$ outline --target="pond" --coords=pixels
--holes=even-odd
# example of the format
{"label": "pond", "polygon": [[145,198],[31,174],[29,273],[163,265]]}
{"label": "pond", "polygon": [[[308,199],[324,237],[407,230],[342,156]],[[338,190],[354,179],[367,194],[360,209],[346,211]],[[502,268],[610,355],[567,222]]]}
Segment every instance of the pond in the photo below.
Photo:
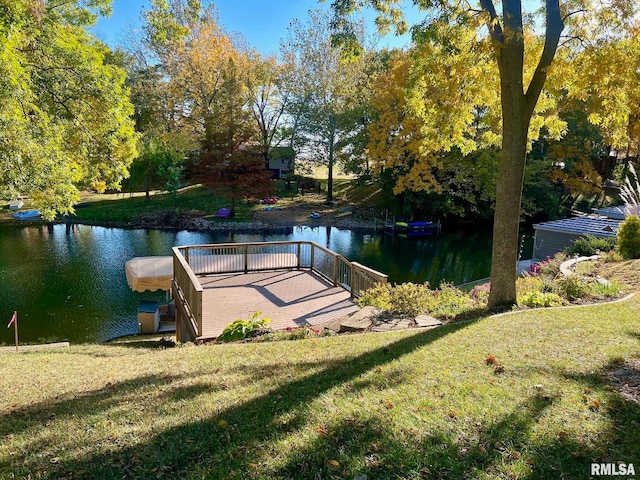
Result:
{"label": "pond", "polygon": [[[124,263],[135,256],[170,255],[172,246],[193,244],[291,240],[311,240],[348,258],[387,274],[391,282],[429,282],[435,287],[442,281],[460,284],[488,276],[490,268],[491,231],[486,230],[450,232],[421,238],[404,238],[379,232],[342,230],[332,227],[291,227],[251,234],[107,228],[82,225],[57,224],[41,226],[0,226],[0,320],[8,322],[14,309],[18,311],[21,341],[27,342],[68,340],[74,343],[103,341],[137,332],[137,307],[140,300],[164,300],[164,292],[137,294],[128,287],[124,272]],[[13,344],[13,331],[0,325],[0,343]]]}

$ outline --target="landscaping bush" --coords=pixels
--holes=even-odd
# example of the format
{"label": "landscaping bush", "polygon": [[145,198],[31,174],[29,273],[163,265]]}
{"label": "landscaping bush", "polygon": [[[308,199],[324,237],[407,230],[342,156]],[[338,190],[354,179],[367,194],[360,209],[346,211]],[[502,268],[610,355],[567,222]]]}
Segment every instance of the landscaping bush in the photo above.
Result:
{"label": "landscaping bush", "polygon": [[544,281],[541,277],[537,276],[532,276],[528,275],[517,279],[516,283],[517,297],[536,291],[542,292],[544,286]]}
{"label": "landscaping bush", "polygon": [[451,284],[444,283],[440,285],[439,289],[435,290],[428,311],[435,317],[446,319],[452,319],[467,315],[483,307],[483,305],[481,305],[464,292]]}
{"label": "landscaping bush", "polygon": [[604,238],[591,235],[585,235],[575,240],[572,244],[565,248],[564,252],[568,255],[573,256],[577,255],[582,256],[590,256],[595,255],[601,252],[608,252],[614,250],[617,245],[617,238],[613,237]]}
{"label": "landscaping bush", "polygon": [[530,273],[538,275],[545,276],[553,278],[557,276],[560,272],[560,265],[568,258],[566,254],[562,252],[558,252],[554,257],[547,257],[547,259],[543,261],[533,264],[530,269]]}
{"label": "landscaping bush", "polygon": [[266,325],[272,321],[268,318],[260,318],[261,312],[257,311],[248,319],[238,319],[226,326],[222,333],[217,339],[218,342],[231,342],[241,340],[253,336],[258,331],[266,328]]}
{"label": "landscaping bush", "polygon": [[598,298],[609,298],[617,296],[621,290],[620,285],[616,282],[610,282],[609,284],[603,283],[596,281],[591,286],[591,295]]}
{"label": "landscaping bush", "polygon": [[433,303],[434,293],[429,287],[429,283],[421,284],[415,284],[410,282],[396,285],[393,290],[392,301],[392,313],[414,317],[421,314]]}
{"label": "landscaping bush", "polygon": [[640,258],[640,218],[636,215],[629,215],[620,225],[617,233],[618,245],[618,250],[624,259],[635,259]]}
{"label": "landscaping bush", "polygon": [[286,341],[295,340],[299,340],[311,338],[316,338],[331,334],[331,332],[327,330],[321,331],[307,326],[294,328],[289,327],[282,331],[273,332],[258,336],[252,341],[261,342]]}
{"label": "landscaping bush", "polygon": [[358,305],[362,307],[367,306],[372,306],[384,311],[390,311],[392,304],[392,300],[391,302],[393,286],[388,283],[380,283],[362,292],[361,295],[357,301]]}
{"label": "landscaping bush", "polygon": [[601,259],[603,263],[613,263],[622,261],[623,259],[619,252],[615,250],[611,250],[613,251],[608,252],[603,255]]}
{"label": "landscaping bush", "polygon": [[554,292],[567,300],[572,301],[581,299],[590,296],[591,291],[591,287],[588,282],[576,275],[571,275],[554,281]]}
{"label": "landscaping bush", "polygon": [[479,304],[486,305],[489,297],[491,284],[492,283],[488,282],[483,284],[477,285],[469,292],[469,297],[475,300]]}
{"label": "landscaping bush", "polygon": [[360,306],[373,306],[387,312],[401,315],[412,316],[414,317],[426,311],[433,302],[434,293],[429,287],[429,283],[419,284],[409,283],[399,284],[379,284],[365,291],[360,298],[358,302]]}
{"label": "landscaping bush", "polygon": [[538,291],[529,291],[518,297],[518,305],[533,308],[562,306],[564,303],[560,296],[554,293]]}

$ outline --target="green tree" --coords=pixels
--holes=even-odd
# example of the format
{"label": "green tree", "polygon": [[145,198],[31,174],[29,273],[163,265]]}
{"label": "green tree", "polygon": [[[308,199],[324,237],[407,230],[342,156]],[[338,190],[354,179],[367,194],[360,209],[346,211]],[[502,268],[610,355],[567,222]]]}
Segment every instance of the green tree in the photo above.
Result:
{"label": "green tree", "polygon": [[618,242],[618,249],[623,258],[628,259],[633,259],[640,258],[640,218],[636,215],[628,215],[626,219],[620,224],[617,234]]}
{"label": "green tree", "polygon": [[151,10],[147,15],[147,45],[159,60],[159,68],[162,72],[172,107],[171,121],[184,137],[192,140],[194,153],[189,169],[192,178],[212,187],[215,193],[228,197],[232,204],[231,213],[233,217],[237,200],[246,195],[258,196],[271,191],[270,175],[257,148],[260,143],[256,126],[251,111],[255,93],[249,87],[260,64],[258,54],[244,46],[244,40],[228,35],[218,23],[216,13],[212,5],[189,1],[176,1],[169,4],[164,0],[153,0]]}
{"label": "green tree", "polygon": [[[467,48],[482,53],[487,48],[493,65],[497,67],[499,87],[491,81],[490,69],[474,69],[475,63],[469,63],[467,69],[450,69],[449,76],[451,86],[465,82],[471,86],[480,86],[480,92],[492,91],[500,101],[501,158],[496,187],[491,278],[492,286],[489,301],[489,308],[496,308],[516,303],[516,265],[518,250],[520,209],[527,151],[530,142],[537,138],[539,130],[546,122],[535,113],[549,109],[551,97],[542,91],[551,72],[562,33],[568,26],[571,34],[586,41],[598,30],[597,25],[606,25],[603,31],[610,32],[633,14],[632,2],[618,2],[605,9],[552,0],[542,2],[540,27],[535,27],[535,15],[525,15],[521,0],[505,0],[501,2],[502,12],[498,12],[493,0],[480,0],[480,11],[465,2],[441,0],[435,2],[419,1],[418,5],[429,12],[430,20],[413,31],[419,47],[441,48],[445,65],[450,57],[457,58]],[[399,31],[405,31],[407,26],[402,17],[402,12],[394,0],[375,1],[334,0],[332,6],[337,17],[333,24],[341,36],[349,14],[364,5],[370,5],[382,12],[381,25],[395,24]],[[455,109],[460,109],[460,118],[450,117],[453,126],[469,115],[478,102],[453,99]],[[561,132],[561,123],[547,121],[547,128],[553,135]],[[415,111],[426,116],[430,115],[430,110],[416,104]],[[450,140],[465,147],[469,138],[454,138]],[[467,37],[468,41],[464,43],[457,40]],[[447,108],[452,100],[443,104]]]}
{"label": "green tree", "polygon": [[17,1],[3,2],[0,23],[0,60],[4,66],[0,74],[0,196],[11,197],[20,194],[29,196],[45,218],[52,219],[56,213],[71,213],[79,197],[79,189],[92,188],[100,192],[108,188],[117,189],[128,174],[128,166],[136,155],[136,139],[131,118],[132,108],[124,83],[126,74],[115,62],[107,47],[87,33],[86,28],[95,23],[98,15],[109,14],[109,0],[79,1],[53,3]]}
{"label": "green tree", "polygon": [[284,141],[286,136],[286,131],[283,127],[286,119],[285,114],[290,98],[290,93],[284,80],[284,70],[282,65],[278,64],[277,59],[271,57],[263,59],[256,59],[252,74],[248,76],[247,84],[251,95],[251,111],[259,132],[258,142],[260,151],[266,165],[268,166],[272,151]]}
{"label": "green tree", "polygon": [[[363,96],[367,91],[366,56],[345,58],[345,52],[336,47],[332,44],[329,15],[320,11],[311,11],[305,24],[296,19],[291,24],[287,41],[283,46],[282,55],[286,64],[290,66],[288,83],[292,89],[288,112],[297,121],[293,132],[300,140],[307,158],[328,168],[327,202],[333,200],[333,182],[334,168],[340,156],[350,145],[349,139],[359,130],[365,127],[358,120],[357,109],[363,102]],[[362,30],[358,34],[362,39]]]}

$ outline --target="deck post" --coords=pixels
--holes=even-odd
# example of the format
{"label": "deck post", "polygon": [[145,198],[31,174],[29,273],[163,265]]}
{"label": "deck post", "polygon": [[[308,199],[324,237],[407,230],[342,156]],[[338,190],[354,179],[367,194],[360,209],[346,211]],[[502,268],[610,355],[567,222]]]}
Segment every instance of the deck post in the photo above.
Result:
{"label": "deck post", "polygon": [[248,272],[248,246],[246,243],[244,246],[244,273],[247,274]]}
{"label": "deck post", "polygon": [[297,268],[299,271],[301,264],[301,243],[299,242],[297,242]]}
{"label": "deck post", "polygon": [[187,264],[189,264],[189,247],[186,247],[184,250],[184,257],[186,261]]}
{"label": "deck post", "polygon": [[315,246],[312,242],[311,244],[310,261],[310,268],[312,272],[314,269],[315,251]]}
{"label": "deck post", "polygon": [[355,286],[356,280],[356,268],[352,263],[350,271],[351,275],[350,283],[351,285],[350,294],[352,298],[355,296],[356,288],[356,284]]}
{"label": "deck post", "polygon": [[333,285],[336,286],[338,285],[338,256],[334,254],[333,276]]}

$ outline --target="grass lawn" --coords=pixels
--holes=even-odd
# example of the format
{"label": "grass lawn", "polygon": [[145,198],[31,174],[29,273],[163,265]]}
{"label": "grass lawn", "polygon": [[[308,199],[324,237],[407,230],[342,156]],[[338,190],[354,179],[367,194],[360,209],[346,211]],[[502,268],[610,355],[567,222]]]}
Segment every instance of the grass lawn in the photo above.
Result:
{"label": "grass lawn", "polygon": [[383,334],[366,334],[284,342],[179,347],[171,349],[150,348],[149,343],[132,341],[19,354],[0,354],[0,478],[125,478],[396,479],[451,478],[572,479],[589,478],[591,462],[633,462],[640,469],[640,405],[620,395],[610,372],[639,375],[637,357],[640,352],[640,297],[629,301],[590,307],[532,310],[446,326],[431,331],[413,330]]}
{"label": "grass lawn", "polygon": [[[221,207],[230,207],[230,202],[222,198],[215,197],[206,187],[197,185],[181,188],[175,200],[171,194],[155,191],[148,202],[143,193],[138,192],[132,195],[126,193],[103,195],[98,194],[86,195],[82,197],[82,202],[89,202],[91,206],[76,209],[76,215],[72,218],[77,221],[102,222],[135,222],[141,217],[165,211],[190,212],[205,215],[214,215]],[[250,221],[254,205],[246,205],[241,201],[237,201],[236,221]]]}

